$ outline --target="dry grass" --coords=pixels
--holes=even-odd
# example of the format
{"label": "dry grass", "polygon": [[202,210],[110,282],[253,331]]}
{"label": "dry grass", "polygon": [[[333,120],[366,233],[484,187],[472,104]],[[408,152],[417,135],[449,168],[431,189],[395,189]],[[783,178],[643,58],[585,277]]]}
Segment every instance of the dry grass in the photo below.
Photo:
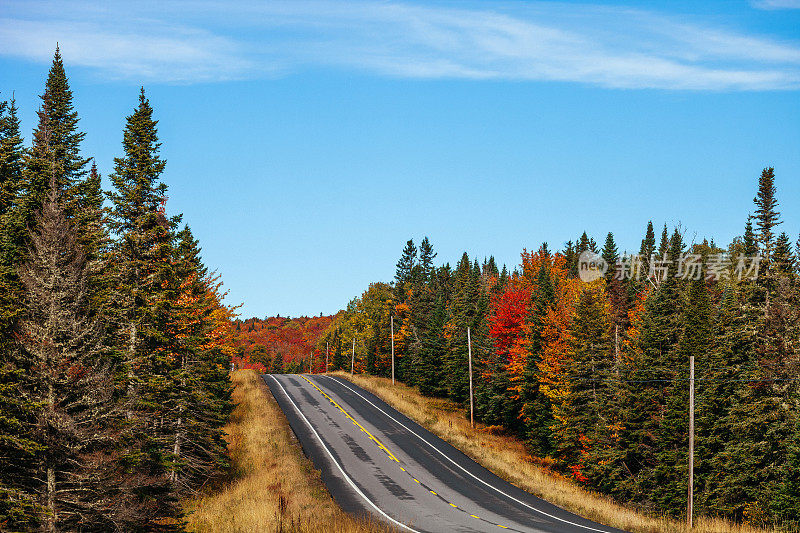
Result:
{"label": "dry grass", "polygon": [[235,409],[226,428],[233,465],[232,479],[218,491],[192,499],[185,504],[190,531],[229,533],[234,532],[350,533],[363,532],[385,533],[389,530],[381,524],[357,520],[344,513],[331,498],[313,465],[303,454],[280,408],[258,374],[252,370],[241,370],[233,373]]}
{"label": "dry grass", "polygon": [[[663,517],[652,517],[624,507],[606,497],[586,490],[536,462],[525,449],[521,441],[498,433],[494,428],[477,425],[476,429],[472,429],[461,408],[455,404],[446,400],[424,397],[415,389],[401,384],[393,385],[389,379],[363,375],[356,375],[351,377],[349,373],[337,372],[332,374],[349,380],[380,397],[389,404],[501,477],[531,493],[570,511],[603,524],[638,533],[669,533],[686,531],[685,522]],[[737,525],[724,520],[696,517],[692,532],[701,533],[764,533],[768,531],[777,531]]]}

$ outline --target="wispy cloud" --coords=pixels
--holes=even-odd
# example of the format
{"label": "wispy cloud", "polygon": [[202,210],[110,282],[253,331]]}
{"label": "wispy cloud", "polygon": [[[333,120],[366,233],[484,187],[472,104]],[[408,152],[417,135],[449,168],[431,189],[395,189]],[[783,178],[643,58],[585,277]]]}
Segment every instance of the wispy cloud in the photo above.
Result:
{"label": "wispy cloud", "polygon": [[800,0],[754,0],[750,3],[755,7],[759,9],[773,10],[786,9],[800,9]]}
{"label": "wispy cloud", "polygon": [[[159,7],[155,4],[119,5],[103,8],[88,2],[55,9],[47,2],[13,4],[6,18],[0,20],[0,54],[43,61],[50,57],[55,40],[59,42],[69,63],[90,67],[105,76],[163,82],[198,82],[261,77],[321,66],[356,70],[397,77],[576,82],[615,88],[651,88],[681,90],[780,90],[800,88],[800,44],[734,32],[699,23],[686,24],[659,13],[611,7],[545,3],[476,5],[470,9],[402,2],[345,2],[303,1],[234,4],[199,0],[188,0]],[[787,4],[791,0],[763,0]]]}

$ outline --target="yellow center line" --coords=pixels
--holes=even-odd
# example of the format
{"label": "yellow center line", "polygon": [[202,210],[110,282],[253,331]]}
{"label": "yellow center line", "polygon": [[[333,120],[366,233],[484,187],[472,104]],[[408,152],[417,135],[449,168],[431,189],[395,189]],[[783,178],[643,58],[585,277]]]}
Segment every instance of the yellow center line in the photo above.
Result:
{"label": "yellow center line", "polygon": [[324,396],[348,418],[355,425],[360,428],[361,431],[367,434],[370,439],[378,445],[378,447],[388,454],[391,459],[398,463],[399,461],[392,452],[358,422],[334,400],[314,383],[304,376],[300,376],[321,393]]}
{"label": "yellow center line", "polygon": [[[328,400],[333,405],[341,412],[356,426],[363,432],[367,434],[369,438],[393,460],[398,463],[400,462],[389,449],[357,421],[342,407],[318,386],[305,376],[300,376],[310,384]],[[409,475],[416,483],[421,484],[420,481],[409,474]],[[482,519],[475,514],[470,514],[471,517],[480,520]],[[431,494],[438,496],[438,493],[432,490],[428,489]],[[451,507],[458,509],[456,504],[448,502]],[[494,524],[501,528],[508,529],[508,527],[498,524]],[[408,472],[405,468],[401,466],[401,471],[408,473]]]}

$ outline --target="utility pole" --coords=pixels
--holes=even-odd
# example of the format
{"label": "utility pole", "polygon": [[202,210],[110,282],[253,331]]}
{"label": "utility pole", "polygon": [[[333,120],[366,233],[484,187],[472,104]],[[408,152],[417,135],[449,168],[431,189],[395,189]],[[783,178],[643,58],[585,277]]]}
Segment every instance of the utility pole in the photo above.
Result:
{"label": "utility pole", "polygon": [[391,353],[392,361],[391,359],[392,369],[392,380],[393,386],[395,383],[395,360],[394,343],[393,320],[393,315],[391,315]]}
{"label": "utility pole", "polygon": [[615,324],[615,372],[618,378],[620,373],[619,368],[620,361],[619,340],[619,326]]}
{"label": "utility pole", "polygon": [[694,356],[690,354],[689,362],[690,366],[689,395],[689,446],[688,469],[689,473],[688,482],[687,517],[687,529],[691,530],[693,526],[693,485],[694,451],[694,407],[695,385]]}
{"label": "utility pole", "polygon": [[354,372],[354,368],[355,348],[355,337],[354,335],[352,347],[351,366],[351,376],[353,376]]}
{"label": "utility pole", "polygon": [[474,428],[474,411],[473,388],[472,363],[471,336],[470,328],[468,326],[467,330],[468,344],[468,358],[469,380],[470,406],[470,415],[471,427]]}
{"label": "utility pole", "polygon": [[309,373],[312,373],[313,375],[313,349],[310,354]]}
{"label": "utility pole", "polygon": [[329,350],[329,341],[326,341],[326,356],[325,371],[327,374],[328,370]]}

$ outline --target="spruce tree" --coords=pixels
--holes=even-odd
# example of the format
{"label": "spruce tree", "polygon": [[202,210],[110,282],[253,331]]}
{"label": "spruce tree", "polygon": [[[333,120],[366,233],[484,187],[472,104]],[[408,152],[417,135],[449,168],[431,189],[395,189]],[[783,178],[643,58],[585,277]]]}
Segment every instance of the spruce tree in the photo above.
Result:
{"label": "spruce tree", "polygon": [[641,244],[639,253],[641,257],[642,263],[643,274],[647,275],[649,271],[650,259],[655,250],[655,235],[652,221],[648,221],[645,236]]}
{"label": "spruce tree", "polygon": [[227,465],[227,449],[222,429],[232,409],[230,381],[227,370],[231,362],[213,342],[214,331],[217,326],[215,317],[219,304],[214,294],[214,278],[210,277],[200,257],[200,249],[189,228],[185,226],[177,235],[174,260],[175,267],[172,282],[175,286],[175,300],[170,308],[167,330],[171,363],[170,379],[176,386],[170,388],[167,403],[175,416],[167,419],[171,426],[171,449],[172,457],[170,478],[178,493],[186,495],[198,489],[210,479],[220,474]]}
{"label": "spruce tree", "polygon": [[609,232],[602,250],[601,255],[608,268],[605,275],[607,280],[611,280],[615,274],[615,267],[619,257],[618,249],[615,243],[613,233]]}
{"label": "spruce tree", "polygon": [[791,243],[788,234],[783,231],[778,237],[776,241],[773,256],[774,271],[779,275],[786,275],[794,273],[795,258],[792,249]]}
{"label": "spruce tree", "polygon": [[768,167],[763,170],[759,178],[758,191],[753,201],[756,205],[755,217],[756,221],[758,246],[765,262],[765,270],[768,271],[775,243],[774,228],[781,223],[780,214],[777,210],[778,204],[776,197],[776,188],[774,182],[774,167]]}
{"label": "spruce tree", "polygon": [[752,216],[748,214],[748,217],[743,238],[744,254],[748,256],[754,256],[758,251],[758,247],[755,234],[753,230],[752,220]]}
{"label": "spruce tree", "polygon": [[24,479],[42,445],[24,434],[25,428],[32,424],[35,416],[35,404],[23,394],[23,382],[26,375],[25,369],[18,365],[19,350],[15,342],[13,333],[17,319],[23,309],[20,303],[22,293],[16,273],[16,264],[22,254],[19,248],[19,226],[16,222],[15,202],[23,186],[23,150],[16,105],[13,99],[9,102],[0,102],[0,414],[0,502],[0,523],[13,530],[33,529],[38,515],[38,508],[34,496],[25,490]]}
{"label": "spruce tree", "polygon": [[174,362],[169,359],[168,339],[165,333],[174,287],[169,286],[173,276],[173,237],[176,220],[167,218],[163,210],[167,186],[159,180],[166,164],[159,156],[160,145],[152,108],[142,88],[137,108],[127,118],[123,136],[124,157],[115,158],[115,171],[110,177],[114,189],[109,196],[112,202],[110,228],[118,236],[113,245],[111,261],[115,284],[113,312],[118,355],[124,368],[125,394],[128,406],[126,416],[130,425],[124,444],[125,468],[133,472],[136,488],[133,492],[141,509],[132,519],[136,520],[129,528],[171,529],[169,520],[180,516],[177,494],[170,478],[170,447],[171,427],[163,424],[163,418],[171,416],[164,401],[174,396],[175,383],[169,378]]}
{"label": "spruce tree", "polygon": [[475,300],[472,263],[465,251],[453,274],[451,300],[448,309],[447,326],[447,348],[444,364],[447,388],[449,397],[455,401],[461,403],[468,399],[468,378],[467,361],[468,357],[467,334],[467,327],[472,326],[475,315]]}
{"label": "spruce tree", "polygon": [[428,281],[433,273],[434,269],[433,261],[437,254],[434,252],[433,247],[430,243],[426,235],[420,245],[419,252],[419,264],[421,268],[424,281]]}
{"label": "spruce tree", "polygon": [[663,228],[659,246],[658,251],[659,257],[663,257],[666,252],[668,251],[669,247],[669,235],[666,222]]}
{"label": "spruce tree", "polygon": [[25,310],[18,327],[18,338],[25,348],[20,353],[20,368],[25,369],[24,396],[33,400],[36,407],[34,424],[22,434],[43,445],[27,477],[30,492],[36,494],[44,511],[41,519],[46,530],[110,530],[116,528],[114,512],[109,510],[116,497],[114,471],[108,452],[116,438],[115,423],[114,384],[108,364],[99,355],[102,351],[100,324],[87,316],[87,265],[74,229],[67,220],[58,198],[58,186],[54,175],[41,212],[36,219],[36,230],[31,234],[27,260],[18,270],[24,293]]}
{"label": "spruce tree", "polygon": [[[538,252],[541,256],[541,264],[535,275],[535,288],[526,322],[530,325],[528,343],[528,356],[526,360],[524,374],[524,384],[519,400],[522,404],[519,410],[525,420],[523,435],[526,441],[537,455],[543,457],[552,453],[553,448],[550,429],[553,420],[551,402],[541,391],[539,386],[540,380],[538,364],[542,360],[544,319],[548,311],[555,303],[556,287],[551,276],[552,258],[543,246]],[[590,250],[591,243],[584,232],[580,247],[586,246]]]}
{"label": "spruce tree", "polygon": [[395,282],[396,298],[399,303],[405,301],[405,292],[406,284],[411,281],[413,269],[417,264],[418,259],[417,254],[417,247],[413,244],[413,239],[409,239],[396,266]]}
{"label": "spruce tree", "polygon": [[676,228],[672,238],[668,240],[670,265],[667,274],[655,293],[646,302],[634,357],[628,376],[632,381],[624,387],[626,409],[623,418],[623,428],[620,432],[620,449],[617,461],[629,475],[616,487],[616,493],[623,498],[653,498],[673,511],[678,487],[671,483],[664,487],[658,487],[665,475],[659,454],[663,447],[662,441],[672,442],[685,436],[685,432],[671,435],[667,431],[676,431],[670,412],[669,424],[664,423],[666,411],[676,410],[681,400],[680,381],[673,382],[668,380],[683,377],[681,373],[686,366],[677,349],[682,329],[682,299],[680,287],[676,276],[676,262],[682,251],[682,239]]}
{"label": "spruce tree", "polygon": [[559,463],[579,481],[588,481],[587,475],[592,466],[589,458],[591,449],[604,433],[603,429],[610,400],[602,377],[608,377],[613,367],[613,347],[609,333],[610,323],[605,295],[602,286],[598,281],[584,287],[576,303],[572,324],[569,354],[564,354],[571,359],[566,370],[567,393],[562,402],[554,406],[553,438]]}
{"label": "spruce tree", "polygon": [[89,160],[80,155],[80,145],[86,134],[78,130],[78,115],[74,108],[72,95],[61,57],[60,51],[57,47],[46,83],[44,93],[41,97],[42,104],[38,112],[39,123],[33,133],[33,145],[26,160],[25,185],[25,195],[21,206],[20,221],[21,233],[33,221],[35,214],[41,206],[47,193],[51,176],[55,176],[56,188],[63,193],[62,200],[66,217],[70,220],[80,208],[81,184],[87,172],[86,167]]}

